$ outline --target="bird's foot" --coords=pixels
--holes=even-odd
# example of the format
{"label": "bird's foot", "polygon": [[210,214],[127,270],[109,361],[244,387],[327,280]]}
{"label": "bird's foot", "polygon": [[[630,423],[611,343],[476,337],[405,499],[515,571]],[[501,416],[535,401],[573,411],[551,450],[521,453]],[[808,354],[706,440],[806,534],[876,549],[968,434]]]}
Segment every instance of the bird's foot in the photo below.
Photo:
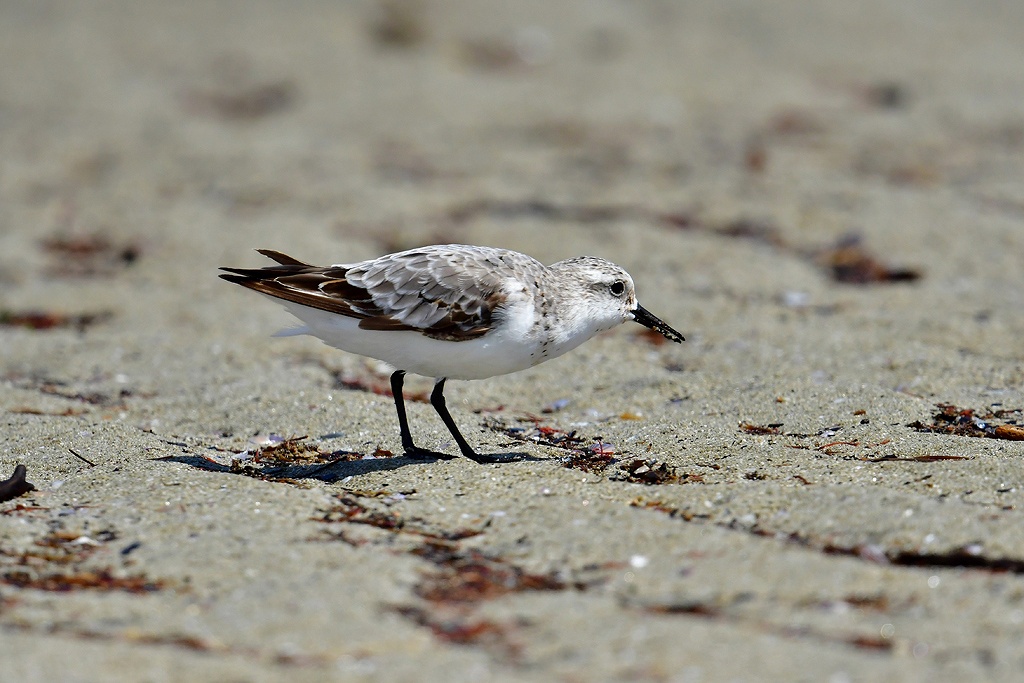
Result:
{"label": "bird's foot", "polygon": [[[416,446],[403,448],[405,456],[415,460],[433,461],[438,460],[452,460],[458,456],[434,451]],[[485,464],[505,462],[508,460],[496,456],[477,453],[471,450],[467,452],[463,450],[462,455],[480,464]]]}
{"label": "bird's foot", "polygon": [[415,446],[408,446],[404,448],[404,456],[417,460],[427,460],[431,461],[438,460],[449,460],[453,459],[457,456],[429,450]]}
{"label": "bird's foot", "polygon": [[508,462],[506,458],[501,458],[497,456],[477,453],[471,450],[469,451],[463,451],[462,454],[466,457],[480,464]]}

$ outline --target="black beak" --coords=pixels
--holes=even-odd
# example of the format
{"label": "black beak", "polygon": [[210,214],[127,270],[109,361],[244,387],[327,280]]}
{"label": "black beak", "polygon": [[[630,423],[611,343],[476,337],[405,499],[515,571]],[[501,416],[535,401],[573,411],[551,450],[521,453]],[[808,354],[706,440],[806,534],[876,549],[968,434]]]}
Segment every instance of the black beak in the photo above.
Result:
{"label": "black beak", "polygon": [[651,329],[658,332],[671,341],[679,343],[685,341],[684,337],[677,331],[672,328],[638,304],[636,309],[632,311],[634,321]]}

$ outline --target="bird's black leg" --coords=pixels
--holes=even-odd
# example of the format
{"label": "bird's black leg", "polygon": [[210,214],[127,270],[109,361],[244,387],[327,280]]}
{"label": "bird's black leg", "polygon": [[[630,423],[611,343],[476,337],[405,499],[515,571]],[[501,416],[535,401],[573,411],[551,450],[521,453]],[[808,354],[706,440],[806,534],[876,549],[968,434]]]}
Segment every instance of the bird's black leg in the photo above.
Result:
{"label": "bird's black leg", "polygon": [[415,446],[409,427],[404,403],[403,390],[405,371],[397,370],[391,376],[391,387],[399,420],[402,444],[404,452],[408,457],[423,459],[449,459],[453,456],[437,453]]}
{"label": "bird's black leg", "polygon": [[397,370],[391,376],[390,381],[399,421],[403,448],[407,453],[416,449],[410,432],[404,403],[403,390],[405,372],[401,370]]}
{"label": "bird's black leg", "polygon": [[485,463],[500,462],[496,457],[476,453],[461,434],[447,408],[443,392],[445,378],[438,378],[430,397],[430,402],[438,413],[458,445],[462,454],[478,463]]}

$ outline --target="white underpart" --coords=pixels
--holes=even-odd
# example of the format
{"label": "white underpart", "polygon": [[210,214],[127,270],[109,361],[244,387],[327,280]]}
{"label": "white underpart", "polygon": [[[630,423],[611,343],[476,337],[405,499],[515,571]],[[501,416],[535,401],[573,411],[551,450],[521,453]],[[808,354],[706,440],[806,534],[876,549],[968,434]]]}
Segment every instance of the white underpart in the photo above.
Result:
{"label": "white underpart", "polygon": [[501,313],[504,322],[480,337],[462,341],[449,341],[429,338],[416,331],[394,331],[366,330],[358,327],[359,320],[274,298],[277,303],[283,304],[290,313],[304,322],[306,326],[282,331],[281,335],[309,334],[338,349],[384,361],[398,369],[428,377],[458,379],[481,379],[514,372],[527,368],[545,359],[539,353],[543,340],[534,324],[535,314],[532,300],[524,296],[509,296]]}

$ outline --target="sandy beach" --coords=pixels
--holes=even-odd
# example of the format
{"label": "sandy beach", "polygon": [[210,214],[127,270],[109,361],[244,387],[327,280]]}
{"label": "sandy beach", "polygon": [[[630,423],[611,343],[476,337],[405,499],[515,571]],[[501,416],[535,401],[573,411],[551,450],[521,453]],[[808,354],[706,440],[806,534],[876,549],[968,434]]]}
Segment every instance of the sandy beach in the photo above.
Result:
{"label": "sandy beach", "polygon": [[[34,489],[0,502],[0,670],[6,680],[33,681],[1021,681],[1024,671],[1024,4],[905,0],[861,3],[579,2],[70,2],[19,0],[0,5],[0,480],[22,464]],[[264,266],[255,248],[272,248],[316,264],[352,262],[419,245],[452,242],[512,248],[549,263],[582,253],[611,259],[633,274],[640,302],[688,338],[670,345],[633,323],[605,333],[568,355],[517,374],[447,385],[448,406],[469,441],[485,453],[510,454],[510,463],[420,462],[403,457],[386,366],[301,337],[270,337],[294,322],[280,306],[217,278],[218,266]],[[410,375],[405,388],[413,435],[427,449],[458,451],[426,399],[432,380]]]}

